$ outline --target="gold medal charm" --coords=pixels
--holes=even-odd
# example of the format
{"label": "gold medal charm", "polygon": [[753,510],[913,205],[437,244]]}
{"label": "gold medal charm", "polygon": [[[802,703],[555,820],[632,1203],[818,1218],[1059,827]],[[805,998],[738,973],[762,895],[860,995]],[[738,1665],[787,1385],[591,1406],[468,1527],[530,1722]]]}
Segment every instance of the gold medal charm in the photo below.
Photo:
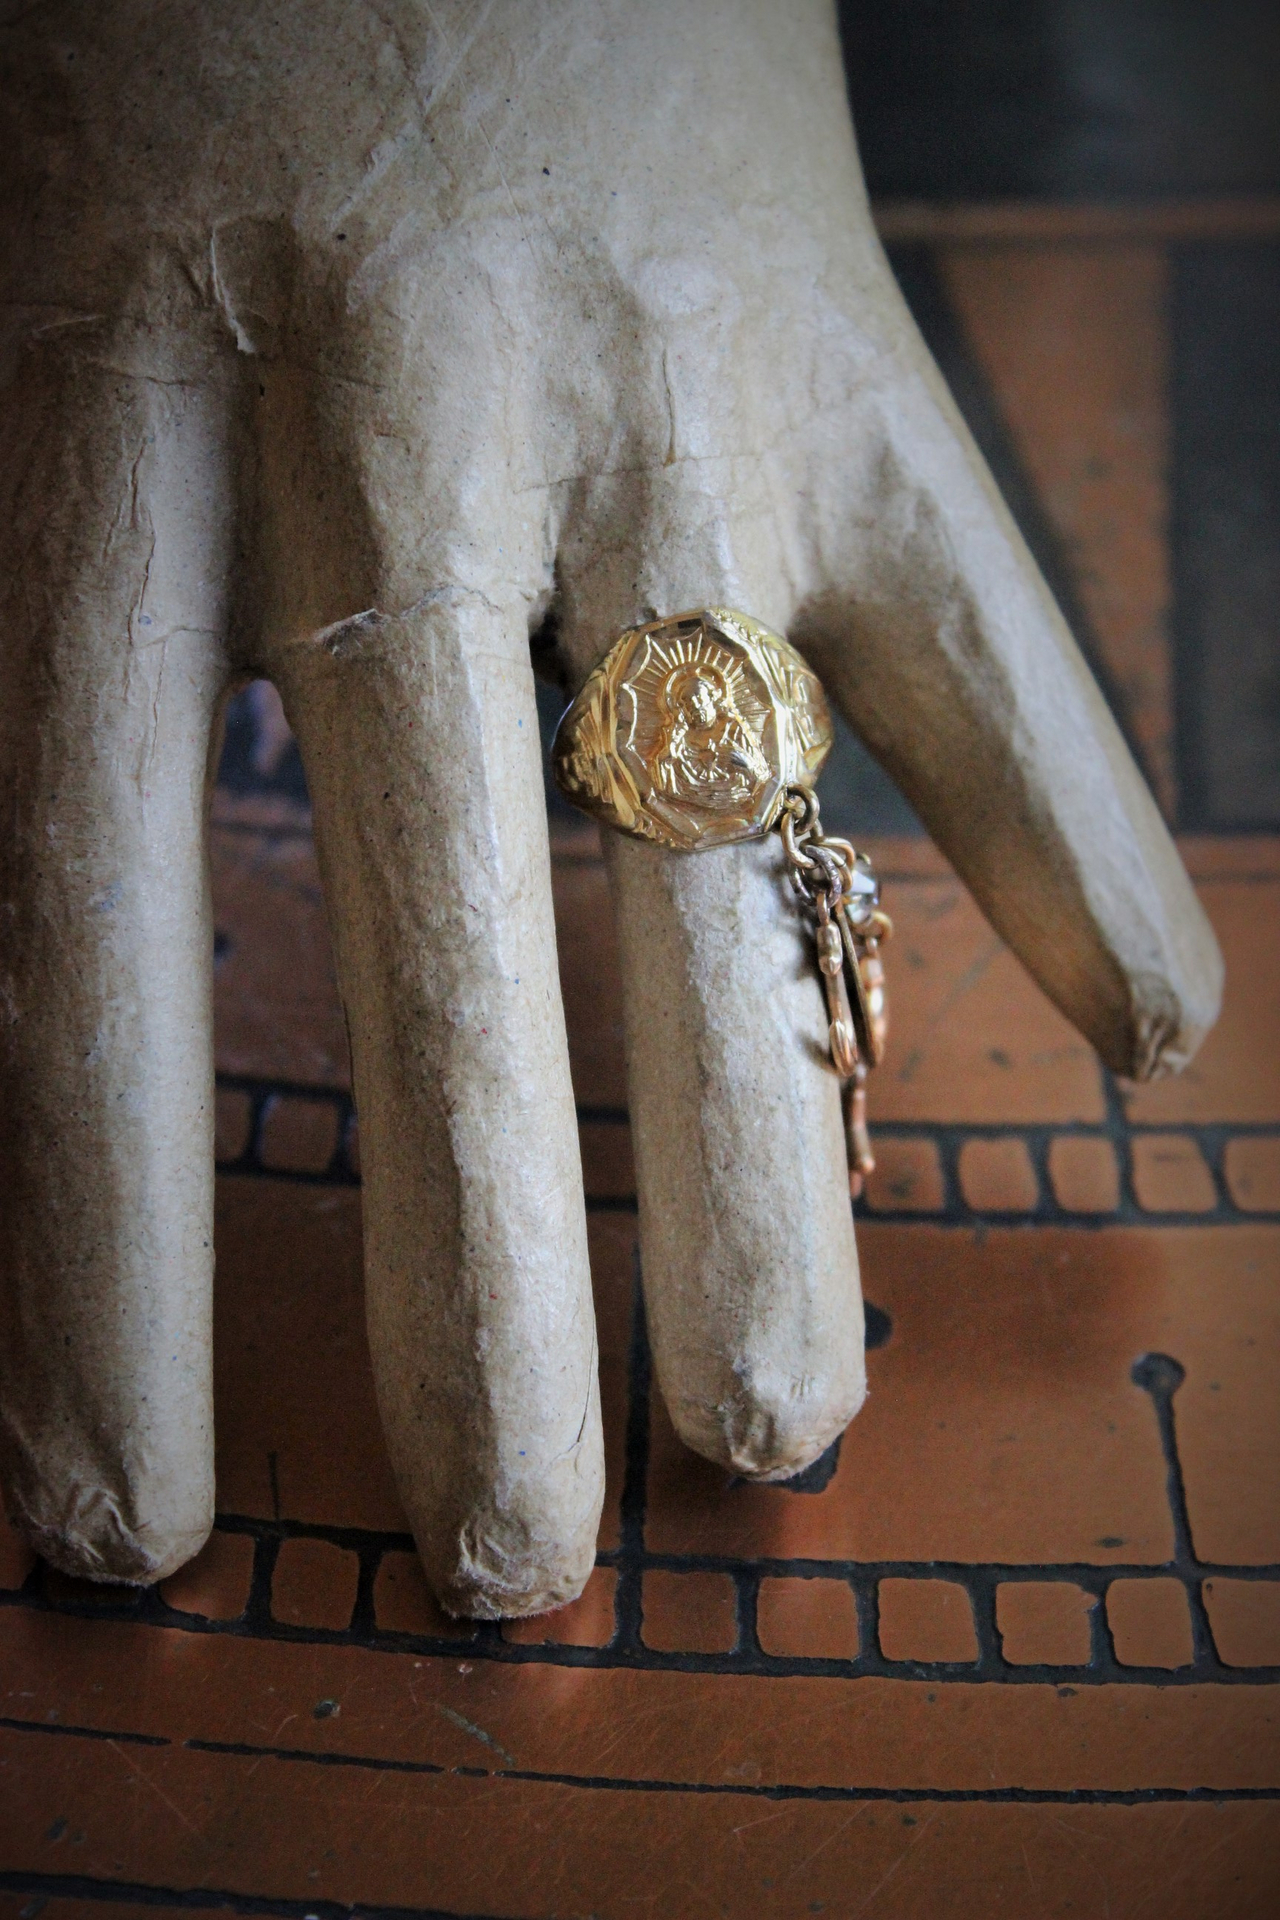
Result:
{"label": "gold medal charm", "polygon": [[708,607],[627,630],[597,666],[560,722],[552,753],[554,777],[568,799],[611,826],[669,849],[688,853],[757,837],[779,827],[795,892],[813,917],[819,967],[826,995],[832,1065],[844,1083],[851,1191],[856,1196],[874,1165],[866,1123],[865,1073],[883,1054],[887,1020],[881,941],[891,930],[869,862],[849,842],[824,836],[813,786],[833,740],[830,714],[820,681],[789,643],[745,614]]}

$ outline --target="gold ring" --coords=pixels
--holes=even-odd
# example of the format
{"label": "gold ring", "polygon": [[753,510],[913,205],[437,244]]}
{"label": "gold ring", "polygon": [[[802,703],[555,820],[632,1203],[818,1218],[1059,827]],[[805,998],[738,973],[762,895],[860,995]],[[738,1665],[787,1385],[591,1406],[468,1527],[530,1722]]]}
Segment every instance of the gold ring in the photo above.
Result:
{"label": "gold ring", "polygon": [[559,724],[552,755],[555,780],[570,801],[617,829],[678,851],[693,851],[759,837],[776,824],[789,787],[812,788],[834,738],[830,714],[820,681],[787,641],[747,615],[722,608],[702,608],[626,630],[592,672]]}
{"label": "gold ring", "polygon": [[763,837],[776,825],[801,911],[810,918],[827,1008],[830,1061],[845,1088],[844,1109],[851,1191],[855,1198],[875,1165],[866,1122],[866,1076],[884,1053],[888,1014],[880,943],[892,931],[869,860],[846,840],[828,837],[821,828],[814,784],[833,741],[831,716],[819,679],[787,641],[747,615],[724,608],[703,608],[627,629],[595,668],[559,724],[551,755],[556,782],[571,801],[613,828],[682,853]]}

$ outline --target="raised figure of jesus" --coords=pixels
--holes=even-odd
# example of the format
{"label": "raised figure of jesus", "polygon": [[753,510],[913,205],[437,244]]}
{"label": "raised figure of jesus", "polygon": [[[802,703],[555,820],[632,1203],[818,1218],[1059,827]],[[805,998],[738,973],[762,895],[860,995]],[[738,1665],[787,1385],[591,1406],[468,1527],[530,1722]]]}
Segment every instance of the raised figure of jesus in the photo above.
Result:
{"label": "raised figure of jesus", "polygon": [[668,716],[649,765],[655,789],[675,799],[695,799],[700,805],[742,804],[769,775],[769,767],[755,735],[739,713],[731,689],[718,668],[699,663],[674,672],[664,689],[663,702]]}

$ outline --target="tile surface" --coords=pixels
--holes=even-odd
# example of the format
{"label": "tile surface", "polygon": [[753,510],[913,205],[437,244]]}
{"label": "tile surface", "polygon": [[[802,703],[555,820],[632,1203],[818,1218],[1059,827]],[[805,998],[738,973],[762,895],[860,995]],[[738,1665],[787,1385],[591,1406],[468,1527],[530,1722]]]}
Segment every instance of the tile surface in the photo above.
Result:
{"label": "tile surface", "polygon": [[1089,1592],[1068,1581],[1048,1582],[1028,1580],[1002,1583],[996,1590],[996,1618],[1004,1659],[1018,1665],[1086,1665],[1090,1659],[1092,1639],[1090,1617],[1095,1603]]}
{"label": "tile surface", "polygon": [[[255,949],[290,911],[314,916],[316,884],[300,837],[248,836],[243,806],[218,911],[259,1001],[224,1035],[216,1298],[219,1527],[199,1558],[152,1593],[105,1592],[41,1573],[13,1535],[0,1558],[0,1898],[20,1920],[36,1886],[46,1914],[86,1920],[86,1886],[140,1910],[247,1896],[297,1920],[313,1901],[487,1916],[848,1913],[847,1888],[883,1886],[867,1913],[987,1915],[1000,1887],[1016,1906],[1030,1869],[1065,1916],[1106,1888],[1113,1914],[1138,1913],[1155,1883],[1163,1914],[1270,1913],[1280,1774],[1279,1227],[1260,1204],[1280,1127],[1280,1085],[1256,1059],[1243,1094],[1230,1077],[1268,1003],[1239,970],[1266,967],[1280,917],[1280,862],[1257,873],[1258,849],[1192,848],[1207,899],[1245,888],[1252,918],[1234,969],[1237,1039],[1168,1114],[1112,1085],[984,929],[966,896],[927,844],[880,848],[903,938],[893,1064],[871,1096],[882,1166],[858,1212],[872,1392],[840,1446],[795,1488],[738,1484],[681,1448],[648,1376],[618,994],[603,866],[593,836],[562,837],[555,867],[560,926],[598,931],[564,943],[565,990],[582,1129],[609,1473],[598,1566],[583,1600],[542,1620],[479,1628],[443,1615],[423,1582],[381,1443],[363,1328],[358,1156],[324,953],[299,973],[288,937],[276,970]],[[1221,1867],[1166,1872],[1168,1849],[1202,1833]]]}
{"label": "tile surface", "polygon": [[968,1593],[961,1584],[944,1580],[887,1578],[878,1583],[879,1641],[883,1656],[890,1661],[928,1664],[976,1662],[978,1645]]}

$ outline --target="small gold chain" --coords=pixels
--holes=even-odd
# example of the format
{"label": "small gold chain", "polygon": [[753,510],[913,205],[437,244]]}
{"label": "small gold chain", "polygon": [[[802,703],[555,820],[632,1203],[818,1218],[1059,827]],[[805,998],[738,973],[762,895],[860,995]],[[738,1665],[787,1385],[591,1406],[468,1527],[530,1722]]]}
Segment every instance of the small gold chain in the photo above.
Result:
{"label": "small gold chain", "polygon": [[865,1112],[867,1071],[882,1060],[887,1036],[888,1013],[884,966],[878,948],[892,934],[892,922],[879,906],[879,889],[870,861],[847,840],[826,835],[821,828],[819,801],[810,788],[795,784],[787,789],[777,821],[794,890],[813,915],[817,958],[827,1000],[829,1049],[835,1070],[843,1083],[843,1105],[851,1196],[857,1198],[875,1164]]}

